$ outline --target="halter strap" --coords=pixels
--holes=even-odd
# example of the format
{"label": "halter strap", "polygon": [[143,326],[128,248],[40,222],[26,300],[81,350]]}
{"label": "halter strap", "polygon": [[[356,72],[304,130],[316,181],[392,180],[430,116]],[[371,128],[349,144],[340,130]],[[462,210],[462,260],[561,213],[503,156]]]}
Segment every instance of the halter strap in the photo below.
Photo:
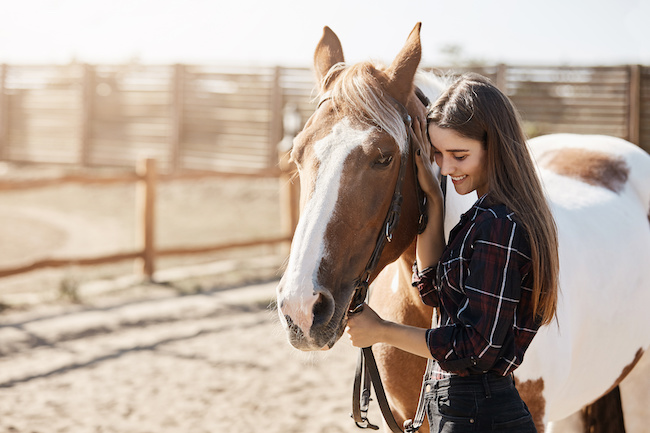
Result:
{"label": "halter strap", "polygon": [[[413,138],[411,134],[411,117],[404,106],[398,101],[391,97],[394,107],[401,113],[407,132],[407,144],[406,149],[401,155],[400,166],[391,204],[383,225],[385,231],[380,232],[372,254],[363,273],[355,282],[355,292],[351,302],[350,315],[360,312],[367,296],[369,285],[369,280],[377,265],[386,242],[391,242],[394,231],[398,224],[403,200],[402,187],[406,170],[406,165],[413,142]],[[370,423],[367,417],[370,398],[370,384],[372,383],[382,415],[390,431],[396,433],[404,433],[397,423],[390,408],[371,347],[361,349],[358,361],[353,389],[352,417],[359,428],[376,430],[378,427]],[[420,215],[418,225],[418,234],[422,233],[427,224],[426,203],[426,198],[417,181],[417,168],[413,157],[413,171],[416,181],[416,193]],[[404,427],[406,432],[416,432],[423,422],[422,411],[420,407],[423,403],[421,394],[418,411],[414,420],[407,420]],[[416,87],[416,94],[425,107],[429,101]],[[330,97],[325,93],[318,106]],[[363,391],[360,385],[363,376]]]}
{"label": "halter strap", "polygon": [[393,195],[390,206],[379,234],[372,253],[363,272],[355,282],[355,292],[352,299],[350,311],[355,312],[359,311],[366,298],[368,290],[370,277],[376,268],[386,243],[392,241],[394,231],[398,224],[400,216],[403,199],[402,190],[403,183],[405,176],[409,150],[411,142],[409,133],[411,120],[410,116],[399,102],[394,102],[403,108],[403,120],[406,125],[409,141],[409,145],[406,149],[400,156],[400,164]]}
{"label": "halter strap", "polygon": [[[413,138],[411,134],[411,117],[405,107],[397,100],[389,96],[395,108],[400,112],[407,131],[407,145],[405,150],[400,156],[400,165],[391,203],[372,253],[363,272],[355,282],[355,292],[352,299],[350,313],[358,312],[365,301],[369,286],[369,279],[376,268],[387,241],[391,242],[395,230],[399,221],[403,199],[402,189],[406,172],[406,166],[413,143]],[[422,233],[427,223],[426,198],[417,180],[417,168],[413,157],[413,171],[416,181],[416,194],[419,213],[418,234]],[[322,99],[319,105],[330,97],[326,92],[326,98]]]}

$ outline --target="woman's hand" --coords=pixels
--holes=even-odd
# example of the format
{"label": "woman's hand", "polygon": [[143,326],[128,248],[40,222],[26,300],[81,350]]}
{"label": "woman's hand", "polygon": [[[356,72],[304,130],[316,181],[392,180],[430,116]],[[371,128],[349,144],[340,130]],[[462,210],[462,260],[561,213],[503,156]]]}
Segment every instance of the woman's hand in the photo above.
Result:
{"label": "woman's hand", "polygon": [[431,356],[426,340],[426,329],[399,324],[382,319],[374,310],[364,303],[362,311],[353,315],[348,318],[348,324],[346,330],[354,346],[361,348],[369,347],[377,343],[385,343],[393,346],[410,353],[426,358]]}
{"label": "woman's hand", "polygon": [[443,225],[444,221],[443,211],[444,205],[444,200],[437,176],[437,170],[435,170],[432,162],[431,153],[434,149],[428,139],[426,132],[426,122],[424,126],[417,117],[413,122],[412,129],[416,150],[414,155],[417,168],[417,177],[420,185],[427,198],[427,205],[428,223],[424,231],[418,235],[416,247],[416,258],[419,269],[423,270],[436,264],[442,255],[445,245]]}
{"label": "woman's hand", "polygon": [[433,148],[427,137],[426,129],[427,127],[426,122],[422,122],[416,117],[411,125],[414,142],[415,160],[417,168],[417,177],[421,188],[429,200],[438,203],[442,203],[443,198],[439,182],[432,161],[432,156]]}
{"label": "woman's hand", "polygon": [[364,303],[361,311],[348,317],[348,323],[346,330],[354,347],[362,348],[369,347],[377,343],[381,342],[381,332],[385,323],[377,313]]}

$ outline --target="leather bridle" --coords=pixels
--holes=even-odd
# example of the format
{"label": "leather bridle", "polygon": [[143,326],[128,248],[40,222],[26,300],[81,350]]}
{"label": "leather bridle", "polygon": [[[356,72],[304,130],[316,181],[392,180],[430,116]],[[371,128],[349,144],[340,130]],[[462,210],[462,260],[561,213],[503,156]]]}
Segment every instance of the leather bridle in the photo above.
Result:
{"label": "leather bridle", "polygon": [[[387,242],[391,242],[394,231],[398,224],[403,200],[402,189],[404,181],[409,153],[413,151],[413,141],[411,123],[411,117],[405,107],[395,99],[391,98],[394,107],[400,112],[406,128],[408,142],[405,150],[401,155],[399,170],[391,203],[372,253],[363,272],[354,284],[355,289],[349,309],[348,315],[359,313],[362,309],[369,290],[369,281],[379,262],[380,257]],[[353,388],[352,417],[359,428],[378,430],[377,426],[370,423],[367,417],[370,400],[370,388],[372,384],[383,417],[389,429],[394,433],[404,432],[397,423],[390,408],[371,347],[361,348],[358,360]],[[417,171],[414,156],[413,159],[413,173],[415,177],[417,202],[419,211],[418,234],[423,232],[427,224],[426,199],[417,181]],[[407,432],[416,432],[423,423],[422,394],[415,419],[405,422],[405,428]],[[416,94],[425,107],[429,104],[428,98],[416,87]]]}
{"label": "leather bridle", "polygon": [[[392,241],[393,234],[399,221],[403,199],[402,188],[406,172],[406,167],[413,144],[411,129],[411,117],[406,109],[400,102],[389,96],[394,107],[400,112],[406,128],[407,136],[407,145],[405,150],[400,156],[400,164],[397,178],[391,203],[372,253],[363,272],[354,282],[355,289],[349,309],[350,314],[360,311],[368,292],[370,278],[377,266],[386,243]],[[413,164],[413,172],[416,177],[416,191],[419,213],[418,234],[422,233],[427,224],[426,199],[417,181],[415,158],[412,158]],[[426,108],[428,101],[417,87],[415,92]]]}
{"label": "leather bridle", "polygon": [[[370,278],[376,269],[386,243],[391,241],[399,221],[403,199],[402,192],[409,152],[413,152],[412,120],[403,104],[387,94],[393,106],[400,113],[407,132],[407,146],[400,156],[400,164],[391,203],[371,255],[363,272],[354,282],[354,292],[349,307],[348,315],[359,313],[362,309],[368,293]],[[392,432],[397,433],[403,433],[402,429],[397,425],[388,403],[371,346],[361,349],[356,371],[353,389],[353,410],[352,417],[359,428],[367,428],[378,430],[377,426],[370,423],[367,418],[370,399],[370,385],[372,384],[384,419]],[[426,198],[417,181],[417,171],[414,157],[412,158],[416,187],[416,193],[419,213],[418,234],[422,233],[427,224]],[[406,432],[415,432],[423,424],[417,415],[415,420],[409,422],[406,426]],[[426,108],[430,102],[417,86],[415,92],[418,98]],[[327,92],[320,99],[317,108],[331,98]],[[361,380],[363,376],[363,391]]]}

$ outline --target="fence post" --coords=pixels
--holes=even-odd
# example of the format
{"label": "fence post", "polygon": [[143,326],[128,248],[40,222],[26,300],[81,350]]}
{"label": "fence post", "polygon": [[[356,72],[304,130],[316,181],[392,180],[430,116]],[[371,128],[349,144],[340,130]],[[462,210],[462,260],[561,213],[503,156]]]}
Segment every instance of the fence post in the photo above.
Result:
{"label": "fence post", "polygon": [[271,116],[269,138],[269,153],[268,166],[273,167],[277,164],[279,156],[277,152],[277,144],[283,139],[283,127],[282,123],[283,119],[283,114],[282,110],[283,104],[283,99],[281,82],[282,68],[277,66],[274,71],[274,75],[272,93],[270,106]]}
{"label": "fence post", "polygon": [[6,79],[8,66],[5,63],[0,66],[0,160],[7,160],[9,156],[9,144],[8,140],[9,134],[8,110],[9,106],[6,93]]}
{"label": "fence post", "polygon": [[136,199],[136,209],[139,228],[137,235],[142,246],[141,267],[140,271],[151,282],[155,269],[155,209],[156,191],[157,173],[156,160],[152,158],[147,158],[142,160],[138,161],[137,169],[137,173],[140,177],[137,190]]}
{"label": "fence post", "polygon": [[502,93],[506,94],[507,88],[507,65],[501,63],[497,65],[496,77],[496,81],[495,85]]}
{"label": "fence post", "polygon": [[171,108],[170,154],[170,167],[172,172],[176,172],[180,167],[183,114],[184,91],[185,71],[185,66],[181,64],[175,64],[173,70],[171,88],[172,95]]}
{"label": "fence post", "polygon": [[289,103],[283,109],[282,123],[284,132],[284,137],[277,144],[278,165],[280,169],[280,190],[281,224],[284,232],[290,237],[292,237],[298,224],[299,213],[300,186],[298,177],[294,175],[296,169],[295,164],[290,161],[290,155],[293,139],[299,132],[302,126],[302,118],[297,105]]}
{"label": "fence post", "polygon": [[[279,182],[280,192],[280,208],[282,232],[292,238],[298,223],[299,215],[300,185],[298,176],[294,176],[295,166],[290,160],[290,152],[280,150],[278,163],[280,170]],[[289,247],[283,252],[289,254]]]}
{"label": "fence post", "polygon": [[641,99],[641,65],[629,65],[629,82],[628,105],[628,123],[627,140],[637,145],[640,145],[640,121]]}
{"label": "fence post", "polygon": [[93,104],[95,89],[94,68],[88,64],[82,64],[82,78],[81,113],[79,139],[80,141],[80,148],[79,163],[83,166],[88,166],[90,163],[90,147],[93,113]]}

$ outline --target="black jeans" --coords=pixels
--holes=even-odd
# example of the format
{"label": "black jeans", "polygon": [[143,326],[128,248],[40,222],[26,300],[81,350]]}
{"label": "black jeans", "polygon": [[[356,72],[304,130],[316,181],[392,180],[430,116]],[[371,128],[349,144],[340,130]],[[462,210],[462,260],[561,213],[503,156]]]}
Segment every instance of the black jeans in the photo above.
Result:
{"label": "black jeans", "polygon": [[455,377],[427,382],[426,386],[427,410],[431,433],[487,432],[520,433],[532,433],[537,431],[529,411],[516,389],[511,375],[505,377],[489,373],[482,375],[475,375],[467,377]]}

